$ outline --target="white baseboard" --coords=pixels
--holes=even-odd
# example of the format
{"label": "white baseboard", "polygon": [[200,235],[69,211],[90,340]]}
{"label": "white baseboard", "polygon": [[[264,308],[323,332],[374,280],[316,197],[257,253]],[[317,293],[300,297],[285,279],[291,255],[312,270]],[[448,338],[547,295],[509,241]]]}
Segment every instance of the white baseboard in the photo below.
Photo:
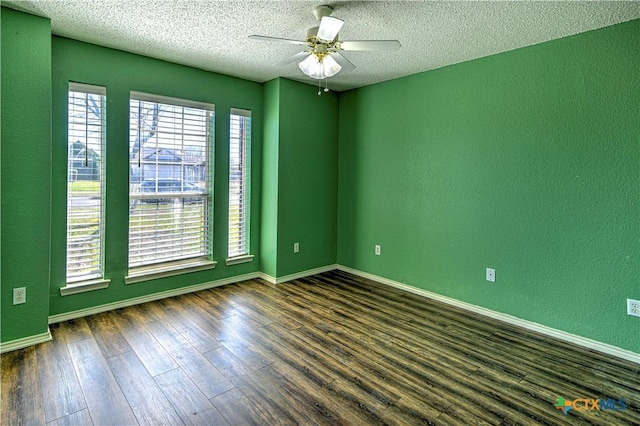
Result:
{"label": "white baseboard", "polygon": [[47,327],[47,332],[27,337],[5,342],[0,344],[0,353],[3,353],[25,348],[34,345],[46,342],[52,340],[52,336],[50,331]]}
{"label": "white baseboard", "polygon": [[153,301],[207,289],[239,282],[252,279],[261,278],[272,284],[279,284],[288,281],[330,271],[336,269],[338,265],[332,264],[281,277],[273,277],[262,272],[256,272],[190,286],[183,287],[166,291],[101,305],[79,310],[49,316],[48,323],[52,324],[104,312]]}
{"label": "white baseboard", "polygon": [[326,272],[334,270],[338,268],[338,265],[334,264],[303,271],[296,273],[280,277],[274,277],[261,272],[259,277],[267,281],[272,284],[279,284],[296,279],[302,278]]}
{"label": "white baseboard", "polygon": [[336,269],[346,272],[415,294],[419,295],[495,319],[571,343],[629,361],[640,364],[640,354],[611,345],[559,330],[550,327],[502,313],[444,296],[379,276],[361,271],[341,265],[337,265]]}
{"label": "white baseboard", "polygon": [[256,272],[242,275],[179,288],[151,294],[130,299],[119,301],[97,306],[56,315],[49,316],[49,324],[61,322],[82,317],[144,303],[198,291],[257,278],[261,278],[261,273]]}
{"label": "white baseboard", "polygon": [[[559,330],[543,325],[444,296],[379,276],[337,264],[333,264],[280,277],[274,277],[262,272],[257,272],[175,289],[70,312],[49,316],[49,324],[60,322],[147,302],[247,280],[261,278],[272,284],[277,284],[337,269],[393,287],[451,305],[472,312],[492,318],[587,348],[629,361],[640,364],[640,354],[611,345]],[[42,334],[6,342],[0,345],[0,353],[22,348],[51,340],[51,333],[47,332]]]}

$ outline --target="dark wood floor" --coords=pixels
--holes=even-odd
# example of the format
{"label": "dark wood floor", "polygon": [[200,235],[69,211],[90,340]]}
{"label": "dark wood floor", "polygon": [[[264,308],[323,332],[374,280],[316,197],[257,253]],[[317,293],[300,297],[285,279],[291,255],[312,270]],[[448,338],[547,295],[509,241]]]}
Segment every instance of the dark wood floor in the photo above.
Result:
{"label": "dark wood floor", "polygon": [[[2,355],[2,425],[204,424],[208,425],[371,424],[440,424],[447,425],[496,424],[586,424],[625,425],[640,424],[640,366],[562,342],[337,271],[273,286],[257,279],[52,325],[53,341]],[[626,399],[625,410],[570,410],[566,416],[554,406],[559,398]]]}

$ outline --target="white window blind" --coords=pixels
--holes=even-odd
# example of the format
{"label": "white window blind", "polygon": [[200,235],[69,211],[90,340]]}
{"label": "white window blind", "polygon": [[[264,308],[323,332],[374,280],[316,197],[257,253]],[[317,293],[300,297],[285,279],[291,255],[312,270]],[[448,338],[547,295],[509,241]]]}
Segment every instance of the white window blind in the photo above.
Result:
{"label": "white window blind", "polygon": [[249,251],[250,200],[250,181],[251,171],[250,167],[251,111],[232,108],[230,116],[229,176],[229,207],[228,254],[229,258],[248,255]]}
{"label": "white window blind", "polygon": [[75,83],[70,83],[68,94],[68,153],[67,222],[66,279],[67,283],[103,278],[104,215],[105,149],[106,88]]}
{"label": "white window blind", "polygon": [[210,175],[210,153],[212,149],[214,114],[213,105],[135,92],[131,92],[130,107],[130,189],[129,242],[129,270],[152,266],[166,267],[165,263],[190,259],[209,259]]}

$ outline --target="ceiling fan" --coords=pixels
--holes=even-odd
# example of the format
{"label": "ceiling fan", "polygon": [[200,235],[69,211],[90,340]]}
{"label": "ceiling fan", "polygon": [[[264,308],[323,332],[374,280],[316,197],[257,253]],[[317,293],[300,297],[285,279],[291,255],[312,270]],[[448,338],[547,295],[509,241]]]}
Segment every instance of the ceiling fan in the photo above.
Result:
{"label": "ceiling fan", "polygon": [[319,26],[312,27],[307,30],[306,40],[303,41],[258,35],[250,35],[250,39],[269,41],[299,45],[303,47],[304,51],[297,53],[283,63],[288,64],[299,61],[298,65],[303,73],[314,79],[325,79],[333,76],[342,70],[348,71],[355,69],[354,65],[341,54],[342,51],[392,51],[400,48],[400,42],[396,40],[373,40],[351,41],[339,41],[338,36],[339,32],[344,24],[342,20],[331,16],[333,8],[327,5],[322,5],[314,8],[313,13],[316,19],[320,22]]}

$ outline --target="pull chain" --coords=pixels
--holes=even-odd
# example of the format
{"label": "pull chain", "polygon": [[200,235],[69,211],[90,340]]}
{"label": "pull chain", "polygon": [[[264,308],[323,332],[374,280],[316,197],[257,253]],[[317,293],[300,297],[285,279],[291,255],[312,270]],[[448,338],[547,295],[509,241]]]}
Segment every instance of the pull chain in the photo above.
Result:
{"label": "pull chain", "polygon": [[326,92],[324,93],[329,92],[327,78],[324,79],[325,83],[325,87],[324,90],[321,89],[321,81],[322,80],[318,79],[318,96],[320,96],[322,92],[322,91]]}

